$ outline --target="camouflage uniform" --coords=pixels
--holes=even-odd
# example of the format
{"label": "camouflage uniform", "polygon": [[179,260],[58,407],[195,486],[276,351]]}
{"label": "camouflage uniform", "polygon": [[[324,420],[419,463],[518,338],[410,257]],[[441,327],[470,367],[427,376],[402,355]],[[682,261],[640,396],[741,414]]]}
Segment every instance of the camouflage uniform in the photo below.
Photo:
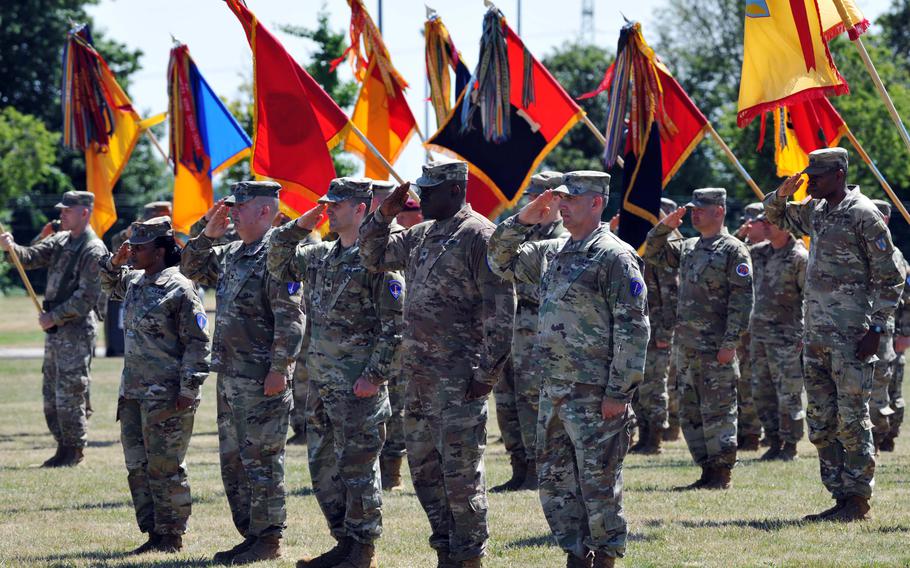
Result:
{"label": "camouflage uniform", "polygon": [[[548,523],[561,549],[580,558],[592,552],[614,558],[624,555],[627,531],[622,504],[622,466],[629,444],[634,415],[630,408],[633,394],[642,377],[649,336],[646,291],[639,259],[633,249],[612,234],[604,223],[582,240],[555,239],[533,242],[524,242],[532,227],[521,225],[516,214],[500,225],[491,239],[488,258],[495,272],[510,280],[539,287],[540,309],[534,353],[542,379],[538,436],[540,498]],[[555,191],[578,195],[594,191],[606,196],[609,190],[609,175],[598,172],[570,172]],[[601,402],[604,397],[630,405],[624,413],[608,420],[601,418]]]}
{"label": "camouflage uniform", "polygon": [[[182,255],[181,270],[198,284],[216,287],[216,318],[212,354],[212,367],[217,373],[217,406],[222,478],[236,528],[245,538],[281,535],[286,525],[286,492],[284,482],[284,452],[290,413],[293,403],[290,387],[271,397],[263,394],[265,376],[273,371],[289,376],[301,342],[303,322],[300,285],[296,282],[282,282],[267,274],[266,259],[273,230],[269,230],[260,240],[247,244],[239,240],[217,246],[203,233],[189,241]],[[241,182],[235,185],[233,197],[244,200],[265,183]]]}
{"label": "camouflage uniform", "polygon": [[[673,229],[664,224],[659,224],[649,232],[644,257],[646,262],[658,268],[667,267],[678,268],[680,279],[676,335],[679,359],[680,417],[685,438],[694,461],[706,469],[732,469],[736,461],[737,443],[737,400],[736,391],[739,372],[736,359],[725,365],[715,360],[719,349],[737,349],[747,328],[753,302],[751,261],[745,245],[722,228],[718,235],[708,238],[700,237],[667,241]],[[721,189],[701,189],[694,192],[693,206],[725,204],[725,191]]]}
{"label": "camouflage uniform", "polygon": [[[889,387],[889,398],[895,412],[890,418],[890,428],[886,439],[892,444],[899,435],[905,412],[905,402],[902,392],[902,388],[905,366],[905,353],[900,352],[894,362],[892,373],[892,381]],[[904,258],[903,263],[905,278],[905,284],[895,316],[895,336],[910,336],[910,266]]]}
{"label": "camouflage uniform", "polygon": [[[108,257],[102,263],[101,279],[105,292],[124,305],[125,355],[117,409],[129,485],[139,528],[144,534],[185,534],[191,510],[191,495],[187,477],[185,458],[194,423],[195,405],[180,412],[173,407],[178,395],[199,401],[201,385],[208,376],[210,351],[205,310],[192,284],[175,265],[151,276],[125,266],[113,267]],[[131,244],[143,244],[170,230],[169,219],[165,228],[152,227],[152,223],[134,223]]]}
{"label": "camouflage uniform", "polygon": [[[751,330],[745,334],[741,343],[737,348],[737,356],[740,374],[737,383],[737,411],[738,417],[737,432],[740,447],[747,446],[757,449],[759,439],[762,433],[762,423],[760,419],[753,391],[753,368],[767,364],[765,361],[755,361],[751,354]],[[744,207],[743,218],[743,223],[754,221],[763,211],[763,204],[758,202],[748,204]],[[754,243],[747,239],[742,239],[747,245],[756,246],[761,243]]]}
{"label": "camouflage uniform", "polygon": [[[808,422],[811,440],[818,450],[822,482],[835,499],[860,498],[869,499],[872,495],[875,464],[869,407],[875,360],[861,361],[855,357],[858,342],[871,326],[885,327],[899,300],[904,279],[895,261],[890,233],[870,200],[862,194],[857,186],[848,186],[846,197],[836,207],[829,207],[827,201],[814,199],[802,204],[789,202],[775,191],[765,198],[765,210],[769,221],[799,236],[807,235],[812,238],[808,261],[804,299],[805,328],[804,341],[804,374],[808,399]],[[818,159],[814,156],[843,156],[843,168],[846,172],[846,152],[841,149],[810,153],[810,169]]]}
{"label": "camouflage uniform", "polygon": [[802,242],[791,238],[789,243],[777,250],[768,242],[750,248],[755,274],[755,305],[751,321],[751,349],[753,356],[752,390],[758,412],[767,438],[778,443],[796,443],[803,438],[805,413],[802,398],[804,387],[802,364],[798,347],[804,325],[802,307],[808,253]]}
{"label": "camouflage uniform", "polygon": [[[385,423],[391,413],[386,385],[393,368],[393,359],[401,338],[401,303],[404,299],[404,281],[396,272],[370,273],[360,265],[358,245],[344,248],[340,240],[316,244],[297,245],[308,234],[293,221],[275,231],[268,257],[269,273],[280,281],[303,281],[311,336],[306,360],[312,379],[312,390],[320,399],[327,422],[307,430],[309,466],[316,496],[333,536],[339,541],[347,537],[369,545],[382,533],[381,494],[378,458],[385,439]],[[369,180],[342,178],[333,181],[323,201],[339,202],[354,198],[369,199]],[[353,393],[354,384],[361,376],[382,387],[376,396],[361,399]]]}
{"label": "camouflage uniform", "polygon": [[[387,385],[391,412],[391,414],[386,423],[386,437],[381,454],[384,479],[394,472],[390,460],[401,460],[406,454],[405,412],[407,377],[402,368],[402,350],[400,340],[395,349],[391,370]],[[406,229],[393,220],[390,224],[390,235],[394,235]],[[403,274],[396,273],[399,280],[404,281]],[[400,471],[400,462],[398,467]]]}
{"label": "camouflage uniform", "polygon": [[[637,419],[648,430],[652,429],[661,432],[669,427],[669,403],[668,378],[670,367],[671,346],[673,342],[678,290],[679,284],[677,270],[669,267],[658,269],[652,266],[644,266],[644,278],[648,291],[649,320],[652,332],[647,351],[644,379],[638,389],[634,406]],[[662,348],[656,347],[658,341],[666,342],[669,346]]]}
{"label": "camouflage uniform", "polygon": [[[440,553],[448,551],[453,562],[482,556],[487,542],[487,503],[483,458],[486,440],[487,398],[464,400],[472,379],[492,387],[498,381],[508,356],[515,309],[514,289],[491,272],[486,261],[487,242],[495,226],[466,205],[451,218],[423,223],[392,236],[388,219],[377,209],[360,228],[360,254],[364,266],[373,271],[404,270],[409,292],[404,306],[403,369],[408,377],[405,424],[408,461],[414,486],[432,528],[430,545]],[[465,162],[436,162],[424,166],[424,176],[417,183],[432,186],[446,179],[466,183],[467,169]]]}
{"label": "camouflage uniform", "polygon": [[[87,404],[91,379],[90,370],[96,334],[96,311],[102,294],[99,261],[108,254],[107,248],[88,225],[82,235],[74,239],[69,231],[60,231],[31,246],[12,245],[25,270],[48,268],[48,273],[45,291],[44,310],[52,316],[56,330],[45,334],[42,393],[46,423],[59,446],[83,449],[87,442]],[[94,200],[91,193],[70,191],[66,193],[58,207],[79,206],[91,206]]]}
{"label": "camouflage uniform", "polygon": [[[290,425],[296,436],[300,434],[299,442],[303,443],[305,435],[307,422],[306,413],[309,388],[309,374],[307,370],[306,355],[308,349],[310,337],[309,321],[307,317],[309,310],[306,299],[306,294],[304,294],[303,304],[304,318],[304,328],[301,346],[296,362],[292,379],[292,384],[294,407],[291,412]],[[300,244],[316,244],[322,242],[321,237],[317,231],[312,231],[303,238]]]}

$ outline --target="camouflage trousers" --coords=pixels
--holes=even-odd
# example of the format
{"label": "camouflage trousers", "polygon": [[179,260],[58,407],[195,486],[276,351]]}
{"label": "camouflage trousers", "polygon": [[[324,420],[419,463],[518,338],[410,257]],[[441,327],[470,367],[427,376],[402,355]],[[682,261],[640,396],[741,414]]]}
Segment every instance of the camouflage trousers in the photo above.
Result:
{"label": "camouflage trousers", "polygon": [[94,324],[71,324],[58,327],[56,332],[45,334],[45,352],[42,370],[43,377],[42,390],[44,414],[49,429],[58,444],[73,447],[85,447],[87,443],[87,423],[90,412],[89,396],[90,382],[90,373],[95,337]]}
{"label": "camouflage trousers", "polygon": [[589,551],[596,551],[611,557],[623,557],[627,536],[627,525],[622,507],[623,462],[629,447],[634,416],[631,410],[613,419],[603,420],[600,409],[605,390],[599,386],[545,381],[541,391],[538,443],[539,493],[545,516],[558,545],[565,551],[582,557]]}
{"label": "camouflage trousers", "polygon": [[637,420],[641,423],[645,423],[658,430],[666,430],[669,426],[668,413],[669,405],[668,378],[670,363],[670,348],[661,349],[656,347],[653,338],[648,344],[645,369],[643,380],[636,393],[635,400],[633,406]]}
{"label": "camouflage trousers", "polygon": [[775,437],[786,443],[796,443],[803,438],[806,412],[802,400],[804,386],[802,362],[800,353],[794,342],[785,343],[761,340],[753,336],[751,340],[752,370],[752,390],[756,408],[767,437]]}
{"label": "camouflage trousers", "polygon": [[[880,439],[890,434],[891,428],[890,422],[897,410],[892,403],[891,395],[894,376],[894,364],[897,358],[896,352],[890,348],[880,349],[878,355],[879,359],[875,364],[871,397],[870,402],[870,416],[873,426],[873,433],[875,438]],[[881,343],[892,342],[894,337],[888,335],[882,335]]]}
{"label": "camouflage trousers", "polygon": [[187,476],[185,457],[192,433],[194,423],[195,407],[177,412],[173,400],[145,400],[119,399],[117,414],[121,428],[121,439],[128,476],[128,482],[140,532],[160,535],[185,533],[191,510],[191,494]]}
{"label": "camouflage trousers", "polygon": [[285,444],[293,402],[291,389],[287,388],[272,397],[263,395],[263,382],[243,377],[219,375],[217,381],[217,417],[222,480],[235,526],[243,537],[254,537],[281,534],[286,526],[286,492],[284,480]]}
{"label": "camouflage trousers", "polygon": [[869,404],[873,382],[874,364],[856,360],[853,345],[836,348],[825,345],[811,344],[804,347],[804,372],[808,403],[807,417],[810,441],[817,447],[822,482],[836,500],[856,496],[870,498],[873,492],[875,463],[872,427],[869,412]]}
{"label": "camouflage trousers", "polygon": [[388,382],[388,397],[391,410],[391,414],[386,423],[386,438],[380,455],[387,458],[403,458],[406,453],[406,448],[404,424],[406,385],[407,381],[405,377],[396,374]]}
{"label": "camouflage trousers", "polygon": [[698,466],[732,468],[736,462],[737,444],[737,385],[739,378],[738,362],[734,359],[731,363],[724,365],[717,362],[715,352],[705,352],[680,346],[679,355],[680,420],[684,436],[693,459]]}
{"label": "camouflage trousers", "polygon": [[[760,436],[762,432],[762,423],[758,415],[752,392],[752,368],[753,362],[748,347],[741,347],[736,350],[739,363],[739,374],[737,380],[737,403],[738,425],[738,436]],[[749,341],[748,335],[744,341]]]}
{"label": "camouflage trousers", "polygon": [[367,545],[380,537],[382,530],[382,492],[378,457],[385,441],[386,421],[390,414],[389,395],[384,387],[375,397],[359,398],[353,394],[352,387],[340,388],[311,381],[307,412],[307,435],[308,463],[315,494],[333,537],[338,541],[348,536]]}
{"label": "camouflage trousers", "polygon": [[306,429],[307,420],[306,416],[309,387],[309,378],[305,358],[302,354],[297,360],[292,380],[292,386],[294,406],[290,416],[290,426],[295,433],[304,433]]}
{"label": "camouflage trousers", "polygon": [[889,397],[896,413],[890,417],[890,437],[896,438],[899,434],[904,417],[905,407],[905,401],[902,394],[902,386],[904,375],[905,366],[904,354],[901,353],[893,363],[892,377],[889,389]]}
{"label": "camouflage trousers", "polygon": [[533,457],[533,451],[524,445],[522,437],[522,431],[519,413],[515,381],[516,377],[515,372],[514,360],[510,358],[505,367],[502,376],[495,386],[493,391],[496,408],[496,418],[506,452],[509,456],[512,463],[526,463],[529,457]]}
{"label": "camouflage trousers", "polygon": [[488,414],[486,399],[467,401],[462,400],[471,377],[446,377],[430,380],[411,377],[407,387],[405,426],[409,468],[417,496],[428,518],[431,527],[430,546],[437,550],[448,550],[454,562],[484,555],[488,536],[487,513],[488,505],[485,484],[485,469],[483,459],[486,443],[486,429]]}
{"label": "camouflage trousers", "polygon": [[680,426],[679,411],[680,406],[678,372],[678,348],[675,343],[671,345],[667,385],[668,397],[668,422],[670,427]]}

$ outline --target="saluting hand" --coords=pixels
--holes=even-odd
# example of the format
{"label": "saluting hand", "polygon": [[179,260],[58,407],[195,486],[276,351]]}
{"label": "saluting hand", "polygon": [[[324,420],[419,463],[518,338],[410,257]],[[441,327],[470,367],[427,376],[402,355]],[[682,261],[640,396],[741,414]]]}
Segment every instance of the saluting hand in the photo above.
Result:
{"label": "saluting hand", "polygon": [[228,216],[229,208],[224,204],[223,200],[219,200],[206,214],[207,224],[204,231],[205,236],[213,240],[223,237],[226,233],[230,223]]}
{"label": "saluting hand", "polygon": [[116,253],[111,257],[111,265],[114,267],[119,267],[125,264],[128,258],[130,250],[129,244],[125,242],[120,245],[120,246]]}
{"label": "saluting hand", "polygon": [[399,213],[403,211],[409,195],[410,186],[410,182],[405,182],[396,188],[388,198],[381,204],[379,208],[382,214],[386,219],[390,219],[394,217]]}
{"label": "saluting hand", "polygon": [[684,207],[679,207],[674,211],[670,213],[659,222],[673,229],[677,229],[681,226],[683,218],[688,210]]}
{"label": "saluting hand", "polygon": [[313,231],[322,219],[328,205],[320,203],[296,219],[296,227],[309,231]]}
{"label": "saluting hand", "polygon": [[526,205],[519,211],[518,220],[522,225],[535,225],[540,223],[547,218],[553,207],[558,207],[559,196],[548,189]]}
{"label": "saluting hand", "polygon": [[801,174],[796,174],[789,177],[783,181],[776,191],[778,196],[783,197],[789,197],[796,193],[802,186],[805,182]]}

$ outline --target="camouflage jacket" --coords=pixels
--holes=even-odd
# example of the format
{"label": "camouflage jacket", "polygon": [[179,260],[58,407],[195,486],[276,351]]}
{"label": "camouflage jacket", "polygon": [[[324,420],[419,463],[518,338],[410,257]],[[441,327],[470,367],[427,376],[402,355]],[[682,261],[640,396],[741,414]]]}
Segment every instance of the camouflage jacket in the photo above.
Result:
{"label": "camouflage jacket", "polygon": [[804,328],[803,307],[803,298],[805,286],[808,252],[801,241],[791,238],[789,243],[780,249],[775,249],[768,241],[749,248],[753,264],[754,276],[755,303],[751,321],[751,332],[754,337],[763,341],[773,341],[796,344],[802,337]]}
{"label": "camouflage jacket", "polygon": [[[515,320],[515,330],[536,331],[537,327],[540,298],[540,287],[538,282],[531,284],[519,281],[514,282],[517,298],[517,306]],[[559,238],[567,239],[568,235],[563,226],[561,219],[546,226],[537,225],[530,227],[528,232],[524,234],[525,242],[535,242]]]}
{"label": "camouflage jacket", "polygon": [[753,303],[752,274],[751,262],[746,245],[734,237],[724,227],[717,236],[709,238],[698,237],[668,240],[673,230],[664,224],[659,224],[648,233],[644,261],[660,269],[678,268],[680,279],[675,340],[680,345],[700,351],[713,352],[723,349],[735,349],[748,329]]}
{"label": "camouflage jacket", "polygon": [[901,269],[905,275],[905,285],[901,295],[901,298],[895,312],[895,335],[910,336],[910,266],[903,254],[899,249],[895,248],[896,254],[899,255]]}
{"label": "camouflage jacket", "polygon": [[172,400],[178,395],[199,399],[201,386],[209,374],[210,352],[206,312],[192,282],[181,273],[178,267],[169,267],[150,277],[142,271],[132,270],[125,266],[113,267],[108,256],[102,262],[101,278],[103,287],[113,300],[123,302],[123,323],[125,343],[124,367],[121,376],[120,397],[142,400]]}
{"label": "camouflage jacket", "polygon": [[644,265],[644,278],[648,293],[649,322],[651,327],[651,335],[653,340],[671,343],[673,340],[679,289],[678,269],[667,266],[660,268],[650,265]]}
{"label": "camouflage jacket", "polygon": [[390,223],[379,210],[368,216],[360,229],[360,254],[363,265],[371,271],[404,270],[408,293],[404,303],[403,366],[410,379],[437,381],[441,378],[471,378],[492,386],[498,381],[509,355],[514,320],[515,298],[513,286],[492,273],[486,261],[487,243],[496,226],[466,205],[450,219],[425,222],[390,236]]}
{"label": "camouflage jacket", "polygon": [[[48,268],[48,272],[45,293],[45,302],[55,325],[88,324],[93,325],[95,321],[93,311],[97,308],[102,294],[99,263],[108,253],[107,249],[91,228],[87,227],[81,236],[73,239],[69,231],[62,231],[52,235],[30,246],[13,245],[15,252],[26,269]],[[73,266],[72,274],[65,274],[69,266]],[[74,262],[73,254],[79,254]]]}
{"label": "camouflage jacket", "polygon": [[208,286],[216,286],[216,318],[212,354],[212,367],[215,372],[262,382],[269,371],[290,376],[291,367],[299,350],[303,331],[300,283],[277,280],[268,274],[266,263],[269,243],[274,230],[269,230],[261,239],[248,245],[239,240],[217,247],[204,233],[189,241],[182,254],[181,271],[197,283]]}
{"label": "camouflage jacket", "polygon": [[603,386],[606,397],[629,403],[642,377],[650,331],[647,308],[647,293],[641,272],[642,264],[634,250],[610,232],[607,224],[602,224],[583,240],[555,239],[533,242],[524,242],[532,227],[520,224],[516,214],[500,224],[490,241],[489,262],[495,272],[506,279],[538,286],[540,303],[534,358],[541,367],[542,375],[551,380]]}
{"label": "camouflage jacket", "polygon": [[321,382],[349,389],[359,377],[365,376],[375,384],[388,382],[395,353],[401,341],[402,317],[401,306],[405,297],[404,281],[397,272],[369,273],[360,263],[358,245],[344,249],[340,240],[315,244],[297,245],[308,234],[292,221],[275,231],[268,255],[268,268],[273,277],[281,281],[298,280],[303,282],[310,336],[307,356],[308,372]]}
{"label": "camouflage jacket", "polygon": [[852,347],[874,323],[885,328],[900,299],[905,277],[896,262],[890,233],[873,203],[855,186],[849,186],[844,200],[831,209],[826,200],[811,200],[803,204],[791,203],[773,192],[765,198],[765,213],[769,221],[800,236],[809,236],[812,240],[808,259],[805,290],[805,341],[829,344],[833,338]]}

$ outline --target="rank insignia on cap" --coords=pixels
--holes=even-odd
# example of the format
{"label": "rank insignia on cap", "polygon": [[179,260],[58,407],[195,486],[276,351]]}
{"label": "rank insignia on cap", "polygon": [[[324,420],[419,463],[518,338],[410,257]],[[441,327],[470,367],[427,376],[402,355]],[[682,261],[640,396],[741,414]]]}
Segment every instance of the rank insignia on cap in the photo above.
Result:
{"label": "rank insignia on cap", "polygon": [[633,278],[630,282],[630,292],[633,297],[637,297],[641,295],[645,288],[644,283],[637,278]]}
{"label": "rank insignia on cap", "polygon": [[749,276],[751,272],[748,263],[740,263],[736,268],[736,272],[739,276],[744,277]]}
{"label": "rank insignia on cap", "polygon": [[291,282],[287,284],[287,288],[289,295],[293,295],[299,290],[301,286],[300,282]]}
{"label": "rank insignia on cap", "polygon": [[402,286],[401,282],[395,280],[391,280],[388,285],[390,293],[394,299],[398,300],[402,293]]}
{"label": "rank insignia on cap", "polygon": [[875,245],[879,250],[883,252],[887,250],[887,243],[886,239],[884,235],[882,235],[875,240]]}
{"label": "rank insignia on cap", "polygon": [[196,322],[200,329],[201,330],[205,330],[207,325],[207,316],[203,313],[196,313],[195,316]]}

